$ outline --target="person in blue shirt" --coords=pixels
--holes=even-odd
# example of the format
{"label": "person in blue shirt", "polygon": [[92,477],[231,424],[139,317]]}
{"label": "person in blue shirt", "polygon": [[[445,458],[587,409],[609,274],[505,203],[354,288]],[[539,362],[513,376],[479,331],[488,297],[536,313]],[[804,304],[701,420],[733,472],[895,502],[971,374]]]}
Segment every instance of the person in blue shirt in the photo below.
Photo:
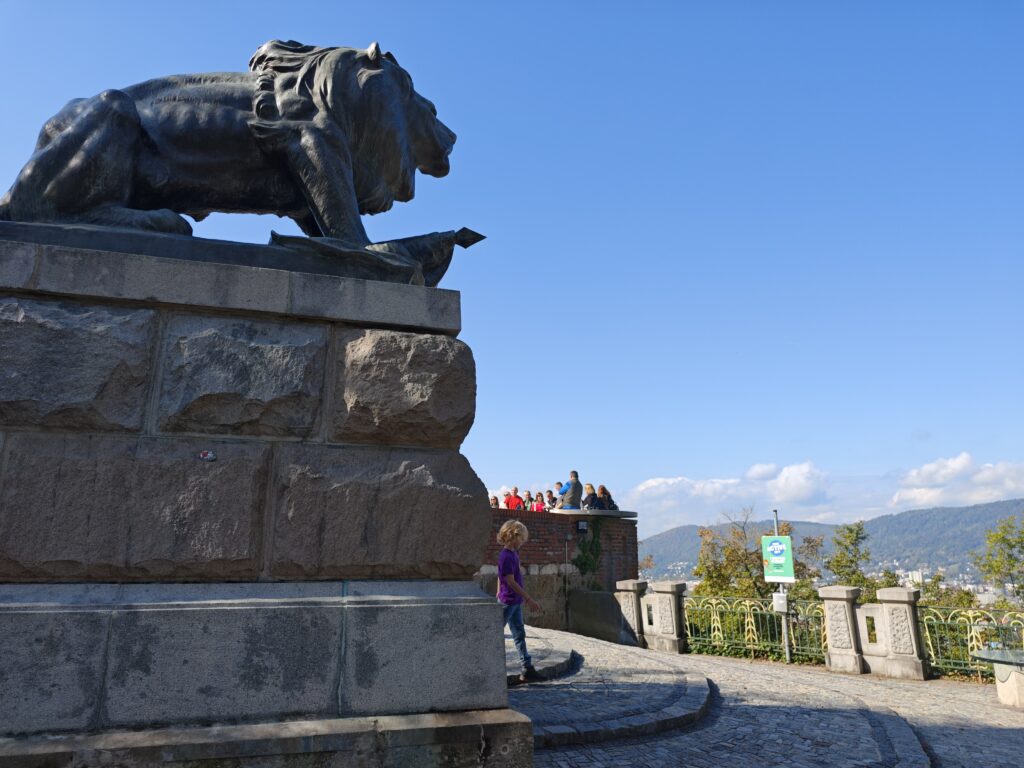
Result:
{"label": "person in blue shirt", "polygon": [[562,486],[559,492],[559,502],[556,508],[567,510],[579,510],[582,498],[583,487],[579,480],[577,471],[574,470],[570,472],[569,481]]}

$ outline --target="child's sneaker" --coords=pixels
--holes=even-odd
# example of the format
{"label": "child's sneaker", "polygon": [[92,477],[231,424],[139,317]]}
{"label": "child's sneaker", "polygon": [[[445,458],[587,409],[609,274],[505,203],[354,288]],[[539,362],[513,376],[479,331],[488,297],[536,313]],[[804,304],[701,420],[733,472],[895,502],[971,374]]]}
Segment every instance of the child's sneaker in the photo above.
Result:
{"label": "child's sneaker", "polygon": [[528,666],[521,674],[519,679],[521,683],[525,683],[540,682],[546,679],[540,675],[533,666]]}

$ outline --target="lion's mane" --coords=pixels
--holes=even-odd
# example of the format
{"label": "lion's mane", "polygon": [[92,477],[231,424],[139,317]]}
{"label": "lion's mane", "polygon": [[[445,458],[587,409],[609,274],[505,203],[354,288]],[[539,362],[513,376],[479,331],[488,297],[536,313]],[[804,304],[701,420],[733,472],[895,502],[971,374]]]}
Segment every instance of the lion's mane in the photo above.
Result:
{"label": "lion's mane", "polygon": [[[279,121],[312,121],[319,115],[328,114],[350,145],[353,179],[361,213],[372,214],[390,210],[395,199],[411,199],[416,165],[411,156],[409,139],[387,114],[385,104],[363,104],[356,115],[349,100],[364,86],[366,77],[381,72],[365,68],[359,55],[364,52],[353,48],[304,45],[295,41],[272,40],[259,47],[250,60],[249,68],[257,77],[252,109],[257,119],[269,125]],[[409,77],[390,54],[384,54],[405,79]]]}

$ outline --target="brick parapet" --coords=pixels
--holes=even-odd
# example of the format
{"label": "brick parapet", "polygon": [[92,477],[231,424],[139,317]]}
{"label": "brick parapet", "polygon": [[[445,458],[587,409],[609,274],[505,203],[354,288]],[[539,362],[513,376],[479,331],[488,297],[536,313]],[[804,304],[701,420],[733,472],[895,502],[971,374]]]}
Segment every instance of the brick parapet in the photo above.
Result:
{"label": "brick parapet", "polygon": [[[562,565],[572,561],[579,551],[578,545],[582,538],[589,535],[599,519],[601,550],[599,566],[594,576],[601,587],[613,591],[616,580],[635,579],[638,575],[637,532],[635,520],[601,515],[516,511],[498,509],[491,511],[492,523],[492,534],[485,557],[485,564],[496,564],[501,547],[497,542],[497,534],[502,524],[509,519],[518,519],[526,525],[530,533],[529,539],[520,551],[521,562],[527,571],[531,566]],[[584,534],[578,530],[577,522],[587,521],[588,532]]]}

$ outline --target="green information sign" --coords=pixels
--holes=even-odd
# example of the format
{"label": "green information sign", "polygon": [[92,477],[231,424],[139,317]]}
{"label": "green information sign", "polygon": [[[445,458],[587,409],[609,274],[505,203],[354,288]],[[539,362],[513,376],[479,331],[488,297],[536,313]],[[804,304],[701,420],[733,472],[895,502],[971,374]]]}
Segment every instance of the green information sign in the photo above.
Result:
{"label": "green information sign", "polygon": [[765,581],[771,583],[791,583],[795,582],[791,536],[763,536],[761,539],[762,553]]}

